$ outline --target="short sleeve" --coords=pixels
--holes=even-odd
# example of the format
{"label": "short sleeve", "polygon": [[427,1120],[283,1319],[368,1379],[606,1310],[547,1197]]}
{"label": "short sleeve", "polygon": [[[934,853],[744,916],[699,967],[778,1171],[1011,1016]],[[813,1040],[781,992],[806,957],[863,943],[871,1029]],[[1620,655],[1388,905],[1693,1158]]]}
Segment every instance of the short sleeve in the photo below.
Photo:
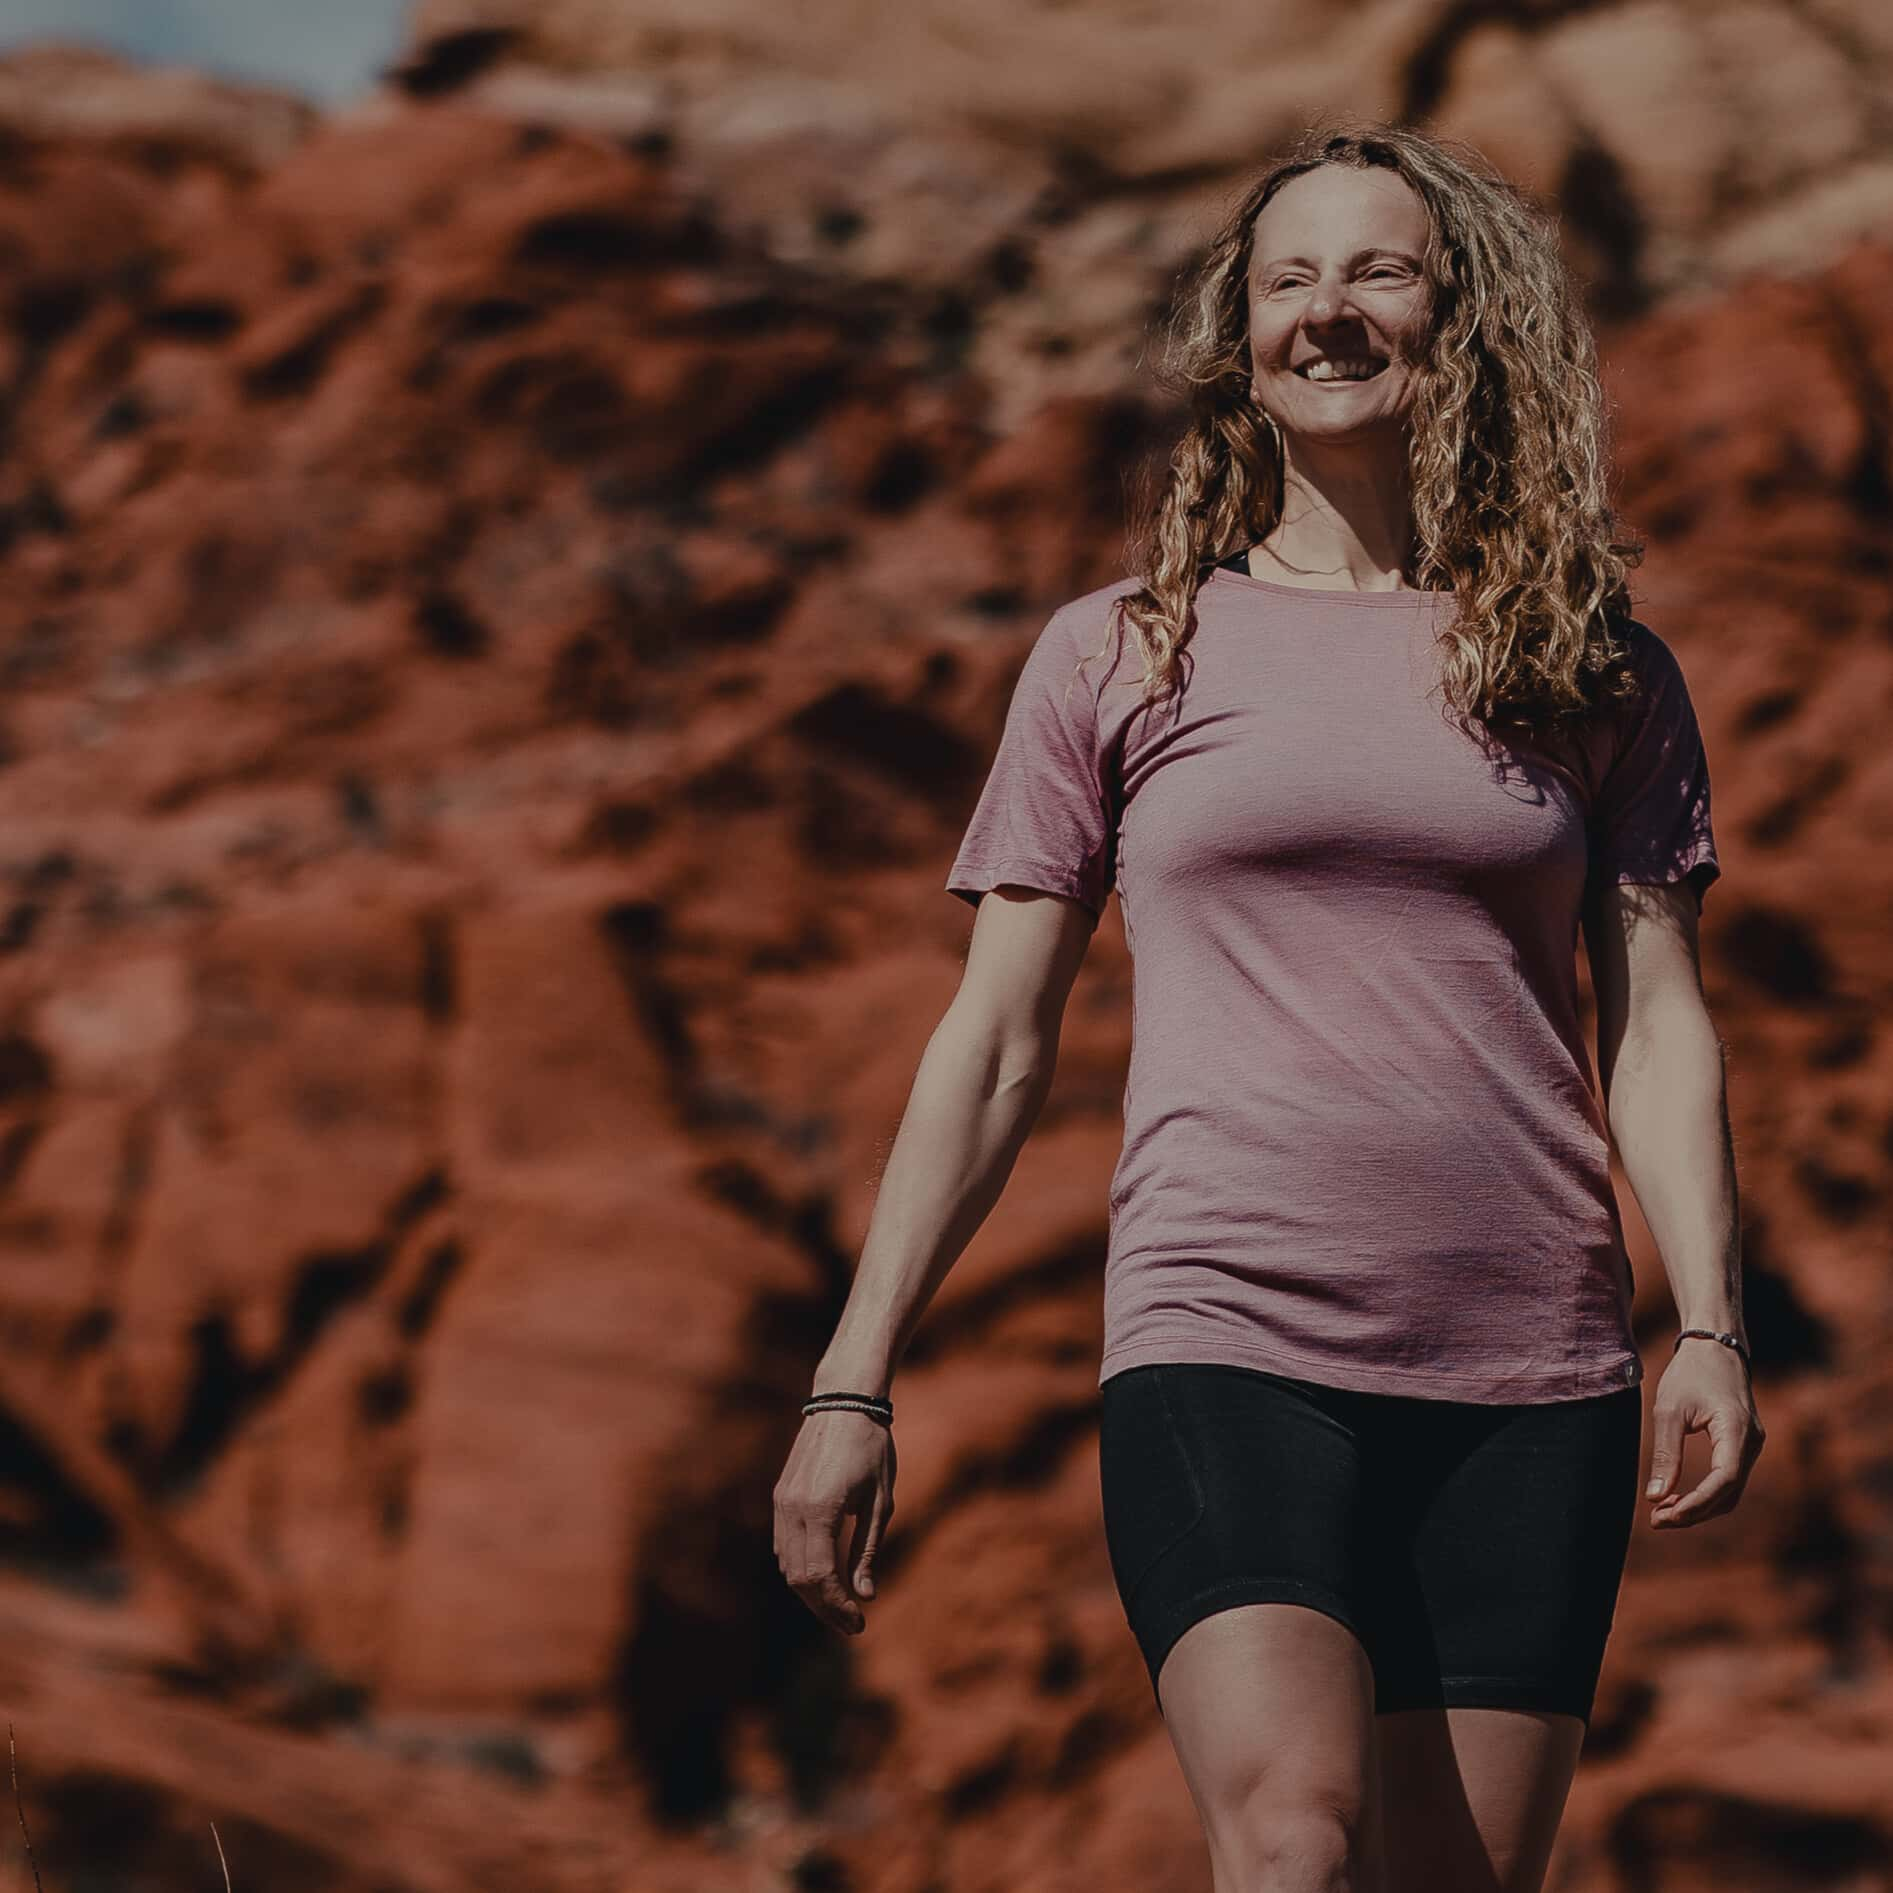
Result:
{"label": "short sleeve", "polygon": [[983,894],[999,884],[1018,884],[1078,899],[1096,916],[1101,913],[1115,879],[1115,799],[1100,742],[1096,704],[1098,667],[1077,668],[1085,653],[1062,612],[1037,635],[1014,687],[997,750],[944,886],[976,907]]}
{"label": "short sleeve", "polygon": [[1699,726],[1680,664],[1667,645],[1654,633],[1633,621],[1627,631],[1643,693],[1622,709],[1622,725],[1592,807],[1589,881],[1593,889],[1624,883],[1659,884],[1688,879],[1695,889],[1699,912],[1705,892],[1721,873],[1712,829],[1710,776]]}

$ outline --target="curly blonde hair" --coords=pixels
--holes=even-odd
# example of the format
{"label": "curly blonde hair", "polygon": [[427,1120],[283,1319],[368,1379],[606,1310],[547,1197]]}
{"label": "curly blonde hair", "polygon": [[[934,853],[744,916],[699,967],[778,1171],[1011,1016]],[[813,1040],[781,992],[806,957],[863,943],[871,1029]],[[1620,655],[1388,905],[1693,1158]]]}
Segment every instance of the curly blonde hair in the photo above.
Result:
{"label": "curly blonde hair", "polygon": [[1252,400],[1248,300],[1253,225],[1259,212],[1289,180],[1326,164],[1393,170],[1424,203],[1431,227],[1423,264],[1431,291],[1430,346],[1415,368],[1408,443],[1413,540],[1404,572],[1413,587],[1454,591],[1457,610],[1442,626],[1442,689],[1460,716],[1547,730],[1635,688],[1611,625],[1630,615],[1626,571],[1642,558],[1642,543],[1619,535],[1607,495],[1607,421],[1591,332],[1558,242],[1556,221],[1471,148],[1407,126],[1326,117],[1309,126],[1246,191],[1182,278],[1159,332],[1155,378],[1187,404],[1187,423],[1175,447],[1146,461],[1135,486],[1127,565],[1142,583],[1115,601],[1114,634],[1127,621],[1141,651],[1146,705],[1181,687],[1181,657],[1195,626],[1195,595],[1208,567],[1266,537],[1282,517],[1283,451],[1274,420]]}

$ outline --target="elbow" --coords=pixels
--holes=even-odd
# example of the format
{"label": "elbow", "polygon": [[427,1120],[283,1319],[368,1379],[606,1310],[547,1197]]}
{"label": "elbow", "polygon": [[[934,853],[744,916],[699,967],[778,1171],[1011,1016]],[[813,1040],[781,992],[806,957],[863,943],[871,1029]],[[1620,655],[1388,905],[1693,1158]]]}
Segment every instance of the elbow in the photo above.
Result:
{"label": "elbow", "polygon": [[1624,1021],[1613,1063],[1615,1070],[1660,1070],[1713,1053],[1719,1060],[1722,1046],[1700,990],[1677,988],[1650,995],[1645,1001],[1631,1008]]}
{"label": "elbow", "polygon": [[1623,1113],[1637,1110],[1637,1101],[1655,1091],[1672,1107],[1680,1100],[1724,1088],[1726,1048],[1704,1008],[1698,1005],[1662,1009],[1653,1015],[1627,1024],[1610,1059],[1600,1061],[1599,1080],[1605,1114],[1613,1135],[1617,1137]]}

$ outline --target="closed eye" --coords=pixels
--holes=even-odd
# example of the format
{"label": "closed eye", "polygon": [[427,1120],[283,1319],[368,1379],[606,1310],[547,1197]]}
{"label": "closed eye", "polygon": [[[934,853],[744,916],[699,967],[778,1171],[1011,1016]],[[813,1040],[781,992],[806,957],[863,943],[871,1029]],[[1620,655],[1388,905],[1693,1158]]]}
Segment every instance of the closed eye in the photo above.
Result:
{"label": "closed eye", "polygon": [[[1377,278],[1385,278],[1397,281],[1411,280],[1411,273],[1397,266],[1383,265],[1366,272],[1363,280],[1373,280]],[[1305,286],[1306,278],[1277,278],[1266,286],[1268,291]]]}

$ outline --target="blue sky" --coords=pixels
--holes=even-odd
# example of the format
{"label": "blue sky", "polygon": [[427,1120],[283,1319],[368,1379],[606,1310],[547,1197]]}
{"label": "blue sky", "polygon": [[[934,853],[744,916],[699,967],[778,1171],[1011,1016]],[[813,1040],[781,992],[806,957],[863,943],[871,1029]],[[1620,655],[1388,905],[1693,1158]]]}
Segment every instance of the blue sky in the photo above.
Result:
{"label": "blue sky", "polygon": [[409,0],[0,0],[0,51],[47,38],[96,43],[146,63],[188,65],[224,76],[283,85],[325,104],[339,103],[364,89],[405,43]]}

